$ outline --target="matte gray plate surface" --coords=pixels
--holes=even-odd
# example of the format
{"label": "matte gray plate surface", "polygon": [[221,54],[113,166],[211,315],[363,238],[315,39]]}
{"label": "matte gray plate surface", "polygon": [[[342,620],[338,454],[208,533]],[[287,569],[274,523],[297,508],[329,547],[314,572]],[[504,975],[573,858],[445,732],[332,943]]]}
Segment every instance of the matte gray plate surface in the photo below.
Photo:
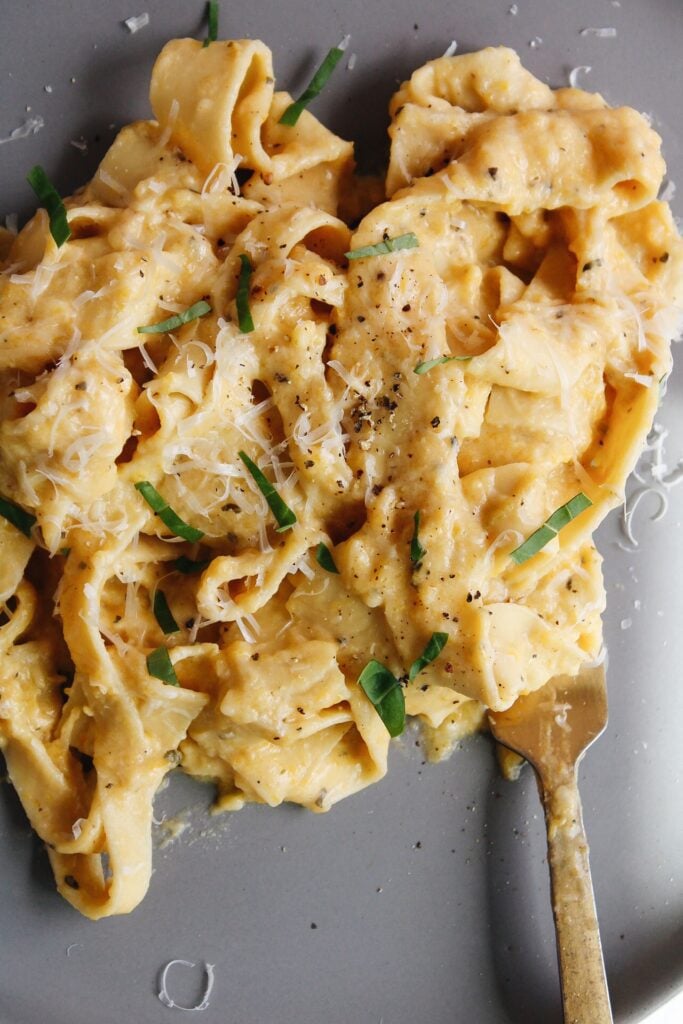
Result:
{"label": "matte gray plate surface", "polygon": [[[488,739],[469,740],[446,765],[426,766],[411,736],[392,749],[389,778],[321,817],[293,808],[251,808],[228,819],[207,819],[208,790],[178,778],[157,800],[157,815],[193,805],[193,827],[157,855],[147,900],[131,916],[94,923],[82,919],[55,894],[47,862],[9,786],[0,787],[0,863],[2,870],[0,985],[0,1024],[162,1024],[175,1014],[156,999],[158,971],[171,958],[216,964],[216,985],[202,1022],[220,1024],[445,1024],[471,1020],[481,1024],[556,1024],[561,1020],[541,810],[531,776],[511,785],[499,779]],[[676,989],[683,975],[681,761],[683,630],[682,486],[671,491],[668,512],[656,525],[648,519],[658,502],[646,497],[633,522],[641,544],[632,554],[620,549],[616,515],[600,532],[608,593],[610,726],[582,766],[581,782],[606,959],[617,1021],[635,1021]],[[566,84],[570,67],[592,65],[583,82],[611,100],[649,112],[663,137],[671,176],[683,185],[683,136],[681,132],[683,5],[679,0],[578,0],[518,0],[519,14],[509,14],[509,0],[416,3],[405,0],[254,0],[222,4],[220,35],[261,37],[273,48],[278,81],[297,93],[323,53],[349,31],[358,62],[351,72],[342,64],[313,110],[338,132],[359,142],[362,161],[371,164],[386,126],[386,102],[400,80],[456,39],[462,51],[500,42],[515,46],[528,67],[553,85]],[[40,161],[63,193],[71,191],[91,175],[118,127],[148,113],[147,88],[152,61],[168,37],[205,33],[201,0],[76,0],[52,2],[0,0],[0,138],[36,113],[46,120],[42,132],[0,147],[0,214],[33,210],[25,172]],[[660,420],[672,430],[666,447],[670,467],[683,455],[683,371],[674,372]],[[172,997],[190,1005],[203,984],[202,973],[177,967],[168,980]],[[151,25],[132,37],[120,22],[146,9]],[[616,39],[580,35],[581,28],[616,26]],[[82,139],[88,143],[84,154],[69,144]]]}

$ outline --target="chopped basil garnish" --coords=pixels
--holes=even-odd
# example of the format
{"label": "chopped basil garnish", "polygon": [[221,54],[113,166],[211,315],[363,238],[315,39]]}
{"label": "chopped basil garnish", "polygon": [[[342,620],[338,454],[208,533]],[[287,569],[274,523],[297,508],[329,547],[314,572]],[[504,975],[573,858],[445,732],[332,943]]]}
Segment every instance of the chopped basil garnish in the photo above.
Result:
{"label": "chopped basil garnish", "polygon": [[152,484],[147,481],[139,481],[134,485],[147,503],[173,534],[191,542],[198,542],[204,535],[203,531],[191,526],[181,519],[162,497]]}
{"label": "chopped basil garnish", "polygon": [[[372,659],[364,668],[358,680],[361,687],[371,702],[392,737],[400,735],[405,728],[405,699],[401,683],[385,665]],[[409,671],[408,679],[412,682],[423,669],[437,658],[447,643],[449,634],[435,631],[421,654],[413,663]]]}
{"label": "chopped basil garnish", "polygon": [[435,632],[432,635],[423,652],[413,663],[409,671],[409,681],[413,681],[416,676],[430,663],[436,659],[442,651],[448,640],[449,634],[442,632]]}
{"label": "chopped basil garnish", "polygon": [[323,569],[330,573],[339,574],[339,571],[335,563],[330,549],[321,541],[316,548],[316,561]]}
{"label": "chopped basil garnish", "polygon": [[278,524],[276,531],[283,532],[290,528],[298,521],[294,512],[284,501],[270,482],[259,468],[249,457],[245,452],[239,450],[238,455],[252,476],[261,492],[265,498]]}
{"label": "chopped basil garnish", "polygon": [[150,325],[137,327],[137,333],[150,334],[159,333],[163,333],[174,330],[191,321],[205,315],[211,311],[211,307],[209,303],[204,300],[200,300],[182,313],[173,316],[163,321]]}
{"label": "chopped basil garnish", "polygon": [[179,631],[179,627],[171,611],[164,593],[161,590],[157,589],[154,595],[153,606],[153,612],[158,623],[164,634],[171,634]]}
{"label": "chopped basil garnish", "polygon": [[301,114],[311,101],[316,98],[329,79],[346,48],[347,40],[330,49],[322,63],[315,73],[308,86],[299,98],[288,106],[280,118],[278,123],[290,126],[295,126]]}
{"label": "chopped basil garnish", "polygon": [[554,512],[539,529],[535,531],[520,545],[511,552],[510,556],[515,563],[521,564],[536,554],[554,538],[560,530],[586,509],[592,505],[592,501],[583,492],[579,492],[569,501]]}
{"label": "chopped basil garnish", "polygon": [[180,684],[176,674],[167,649],[163,646],[157,648],[147,656],[146,661],[148,671],[151,676],[159,679],[167,685],[179,686]]}
{"label": "chopped basil garnish", "polygon": [[218,23],[219,5],[218,0],[208,0],[207,7],[207,14],[208,28],[207,37],[204,41],[203,48],[208,47],[210,43],[216,41],[218,32]]}
{"label": "chopped basil garnish", "polygon": [[177,558],[173,563],[175,570],[183,574],[192,574],[201,571],[210,564],[211,559],[193,560],[183,554]]}
{"label": "chopped basil garnish", "polygon": [[36,517],[29,513],[19,506],[5,498],[0,497],[0,515],[4,518],[27,537],[32,540],[32,529],[36,522]]}
{"label": "chopped basil garnish", "polygon": [[402,686],[386,666],[375,660],[371,660],[365,667],[361,673],[358,680],[359,684],[375,708],[390,735],[394,737],[401,734],[405,726],[405,700]]}
{"label": "chopped basil garnish", "polygon": [[348,260],[353,260],[385,254],[399,250],[412,248],[420,246],[417,236],[411,232],[392,238],[386,237],[379,243],[346,252],[345,255]]}
{"label": "chopped basil garnish", "polygon": [[253,270],[249,257],[245,254],[240,254],[241,267],[238,284],[236,299],[239,326],[241,333],[249,333],[255,330],[249,306],[249,293],[250,281]]}
{"label": "chopped basil garnish", "polygon": [[426,373],[435,367],[453,361],[468,361],[472,359],[472,356],[449,356],[443,355],[430,360],[424,361],[417,364],[414,368],[413,373],[420,375]]}
{"label": "chopped basil garnish", "polygon": [[72,236],[68,223],[66,210],[58,192],[49,180],[42,166],[35,165],[27,175],[27,179],[38,199],[49,215],[50,232],[57,246],[60,247]]}
{"label": "chopped basil garnish", "polygon": [[415,512],[413,519],[414,523],[414,529],[410,544],[410,555],[411,561],[414,565],[418,565],[422,561],[426,554],[426,550],[419,541],[420,515],[421,515],[419,510]]}

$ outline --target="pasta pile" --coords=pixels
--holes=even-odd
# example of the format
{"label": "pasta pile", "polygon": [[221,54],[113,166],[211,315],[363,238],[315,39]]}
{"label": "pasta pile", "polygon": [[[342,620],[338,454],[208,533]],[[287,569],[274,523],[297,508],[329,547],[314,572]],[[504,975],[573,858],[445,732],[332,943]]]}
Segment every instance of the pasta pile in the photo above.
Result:
{"label": "pasta pile", "polygon": [[14,238],[0,232],[0,602],[0,740],[13,784],[37,833],[47,845],[59,892],[90,919],[133,910],[150,884],[152,798],[173,767],[217,785],[217,808],[294,801],[318,812],[385,775],[390,737],[386,699],[420,720],[432,759],[442,758],[494,709],[599,656],[604,589],[592,531],[622,495],[656,410],[683,293],[683,248],[667,204],[656,200],[664,169],[658,138],[641,115],[577,89],[552,90],[525,71],[515,53],[502,47],[431,61],[403,84],[391,102],[391,155],[385,184],[355,176],[352,149],[305,110],[294,124],[280,122],[292,98],[274,89],[271,53],[260,41],[198,42],[185,38],[165,45],[152,72],[151,103],[155,118],[123,128],[91,182],[65,202],[70,239],[57,246],[44,208]]}

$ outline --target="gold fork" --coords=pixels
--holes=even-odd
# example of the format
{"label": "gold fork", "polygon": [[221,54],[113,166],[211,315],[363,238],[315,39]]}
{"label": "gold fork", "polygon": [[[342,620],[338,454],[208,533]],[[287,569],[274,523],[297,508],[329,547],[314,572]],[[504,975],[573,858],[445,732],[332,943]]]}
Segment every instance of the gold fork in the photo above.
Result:
{"label": "gold fork", "polygon": [[612,1018],[590,871],[588,850],[577,780],[577,766],[585,750],[603,731],[607,722],[607,702],[604,667],[585,668],[578,676],[557,676],[541,689],[519,699],[506,712],[488,712],[491,730],[498,741],[527,759],[535,769],[540,785],[545,812],[552,896],[562,991],[565,1024],[611,1024]]}

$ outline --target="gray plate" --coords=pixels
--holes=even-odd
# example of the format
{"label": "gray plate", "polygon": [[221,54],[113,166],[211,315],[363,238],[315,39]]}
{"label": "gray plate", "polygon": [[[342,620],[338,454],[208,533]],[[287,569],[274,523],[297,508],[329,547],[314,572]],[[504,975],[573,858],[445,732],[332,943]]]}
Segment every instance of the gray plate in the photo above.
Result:
{"label": "gray plate", "polygon": [[[321,817],[293,808],[251,808],[225,821],[204,816],[209,791],[179,778],[157,799],[157,816],[192,805],[193,827],[155,857],[156,868],[145,903],[129,917],[88,923],[55,895],[45,855],[33,837],[10,786],[0,787],[0,860],[4,881],[0,912],[0,1021],[4,1024],[157,1024],[174,1017],[156,998],[158,969],[172,957],[216,964],[216,984],[205,1024],[400,1024],[475,1021],[479,1024],[555,1024],[561,1020],[541,813],[532,777],[511,785],[498,778],[489,741],[482,737],[468,742],[443,766],[425,766],[413,738],[404,738],[391,753],[389,778]],[[671,490],[669,511],[657,525],[647,518],[658,504],[647,497],[635,515],[640,547],[631,554],[619,549],[616,517],[601,530],[600,547],[606,558],[611,721],[607,733],[588,756],[580,774],[605,953],[617,1021],[634,1021],[672,993],[683,976],[681,886],[683,871],[680,758],[683,548],[680,538],[683,488]],[[586,85],[649,113],[664,137],[671,176],[683,182],[683,137],[678,132],[683,84],[683,4],[678,0],[573,0],[519,0],[519,14],[508,14],[509,0],[479,0],[475,3],[344,0],[256,0],[222,6],[221,35],[260,36],[273,48],[278,79],[295,92],[304,85],[321,54],[349,31],[358,62],[352,72],[341,66],[314,109],[335,131],[358,140],[364,161],[376,160],[376,138],[384,132],[386,101],[400,80],[457,38],[461,51],[499,42],[516,46],[528,67],[552,84],[565,84],[571,66],[592,64]],[[30,114],[41,114],[47,125],[38,135],[0,147],[0,213],[32,210],[25,172],[41,161],[62,191],[69,192],[91,175],[118,126],[148,113],[146,93],[153,58],[168,37],[204,33],[200,0],[74,0],[60,2],[2,0],[0,136],[4,137]],[[677,371],[661,417],[670,430],[669,463],[683,455],[683,373]],[[190,1005],[203,983],[201,972],[178,967],[168,981],[173,997]],[[131,37],[120,21],[145,9],[151,14],[150,26]],[[617,39],[581,37],[581,27],[616,26]],[[84,155],[68,143],[83,137],[89,145]]]}

